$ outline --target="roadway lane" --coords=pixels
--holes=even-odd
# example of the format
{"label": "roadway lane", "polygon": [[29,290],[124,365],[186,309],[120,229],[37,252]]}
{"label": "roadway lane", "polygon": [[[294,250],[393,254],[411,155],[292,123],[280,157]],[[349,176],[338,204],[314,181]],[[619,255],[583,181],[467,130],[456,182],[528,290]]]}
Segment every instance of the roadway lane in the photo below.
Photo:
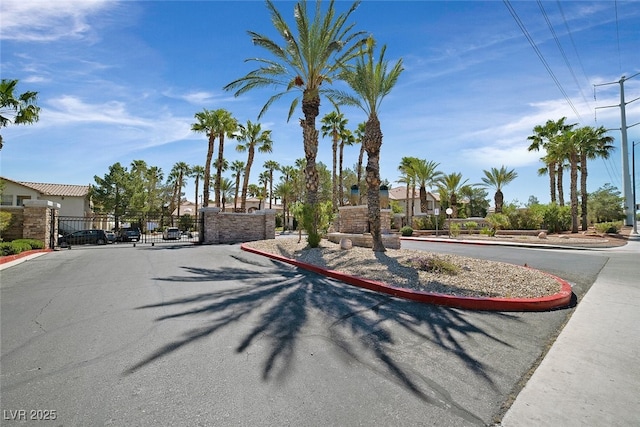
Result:
{"label": "roadway lane", "polygon": [[[19,414],[42,416],[45,411],[56,411],[55,425],[185,425],[427,425],[450,426],[489,425],[499,418],[571,313],[571,309],[542,313],[484,313],[429,306],[375,294],[240,251],[239,245],[195,246],[170,245],[78,248],[51,253],[2,271],[0,284],[2,425],[29,425],[10,420]],[[533,266],[544,267],[575,284],[580,293],[590,286],[607,257],[568,252],[556,253],[528,250],[515,257]],[[477,247],[481,256],[510,260],[514,249]],[[452,245],[440,245],[438,250],[465,251]]]}

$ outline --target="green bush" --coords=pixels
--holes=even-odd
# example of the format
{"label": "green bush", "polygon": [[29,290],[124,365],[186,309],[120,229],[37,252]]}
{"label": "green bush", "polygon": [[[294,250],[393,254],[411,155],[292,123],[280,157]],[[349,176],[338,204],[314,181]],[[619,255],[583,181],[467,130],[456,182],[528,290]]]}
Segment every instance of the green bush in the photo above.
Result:
{"label": "green bush", "polygon": [[459,268],[455,264],[434,256],[433,257],[425,256],[419,256],[413,258],[409,260],[409,265],[419,270],[437,273],[441,273],[451,275],[455,275],[459,272]]}
{"label": "green bush", "polygon": [[401,236],[411,236],[413,233],[413,228],[409,226],[405,226],[400,229]]}
{"label": "green bush", "polygon": [[45,244],[41,241],[33,239],[17,239],[10,242],[4,242],[0,243],[0,256],[14,255],[18,254],[22,252],[37,249],[43,249]]}
{"label": "green bush", "polygon": [[480,231],[480,232],[482,235],[486,235],[491,237],[495,236],[495,229],[485,226]]}
{"label": "green bush", "polygon": [[461,228],[460,224],[456,223],[451,223],[449,229],[450,234],[454,237],[456,237],[460,235]]}
{"label": "green bush", "polygon": [[463,224],[465,228],[471,232],[471,233],[478,228],[478,223],[474,221],[468,221]]}
{"label": "green bush", "polygon": [[493,230],[509,229],[511,227],[508,215],[498,213],[494,213],[486,216],[486,222],[490,225]]}
{"label": "green bush", "polygon": [[548,231],[552,233],[569,230],[571,223],[571,217],[570,206],[564,206],[560,207],[558,204],[551,203],[545,208],[543,215],[544,224]]}
{"label": "green bush", "polygon": [[610,222],[598,223],[594,225],[595,228],[598,233],[605,234],[617,234],[621,228],[622,227],[622,223],[623,222],[620,221],[616,222]]}

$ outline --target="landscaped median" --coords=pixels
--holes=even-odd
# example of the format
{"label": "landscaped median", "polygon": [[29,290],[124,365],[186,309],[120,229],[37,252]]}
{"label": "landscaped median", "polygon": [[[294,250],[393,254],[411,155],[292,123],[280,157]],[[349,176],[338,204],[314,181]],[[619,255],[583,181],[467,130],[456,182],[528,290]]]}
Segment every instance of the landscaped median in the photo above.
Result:
{"label": "landscaped median", "polygon": [[[553,294],[528,298],[515,297],[511,298],[489,296],[485,297],[448,295],[448,294],[430,292],[394,286],[384,282],[347,274],[343,272],[299,260],[269,251],[259,249],[248,243],[241,245],[242,250],[283,262],[356,286],[378,292],[423,303],[473,310],[494,311],[546,311],[566,307],[570,304],[572,295],[571,285],[563,279],[541,272],[537,272],[557,282],[559,290]],[[343,255],[349,252],[343,250]],[[515,265],[514,268],[524,268]]]}
{"label": "landscaped median", "polygon": [[39,249],[37,250],[30,250],[21,252],[17,254],[10,255],[0,256],[0,265],[4,264],[24,258],[37,254],[45,253],[53,251],[50,249]]}

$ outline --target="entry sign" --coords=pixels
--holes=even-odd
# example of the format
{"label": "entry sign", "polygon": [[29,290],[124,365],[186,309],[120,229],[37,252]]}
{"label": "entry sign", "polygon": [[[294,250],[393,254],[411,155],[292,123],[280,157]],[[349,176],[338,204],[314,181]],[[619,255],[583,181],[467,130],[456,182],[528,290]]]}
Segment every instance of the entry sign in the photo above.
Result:
{"label": "entry sign", "polygon": [[439,215],[439,208],[434,208],[434,215]]}

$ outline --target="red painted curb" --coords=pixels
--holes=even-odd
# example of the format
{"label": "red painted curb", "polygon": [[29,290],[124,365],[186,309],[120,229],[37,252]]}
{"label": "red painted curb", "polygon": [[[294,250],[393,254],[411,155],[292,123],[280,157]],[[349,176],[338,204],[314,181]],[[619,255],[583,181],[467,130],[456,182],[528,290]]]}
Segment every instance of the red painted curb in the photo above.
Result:
{"label": "red painted curb", "polygon": [[25,251],[18,254],[13,255],[9,255],[0,257],[0,264],[4,264],[10,262],[26,257],[33,254],[39,253],[43,253],[52,252],[52,250],[50,249],[43,249],[41,250],[35,250]]}
{"label": "red painted curb", "polygon": [[327,270],[320,267],[251,248],[242,244],[240,249],[284,262],[326,276],[339,280],[352,285],[402,298],[424,303],[472,310],[487,311],[547,311],[553,309],[566,307],[570,304],[572,293],[571,285],[563,279],[549,274],[560,283],[562,288],[560,292],[553,295],[537,298],[521,298],[465,297],[431,293],[400,288],[388,285],[384,283],[352,276],[333,270]]}

